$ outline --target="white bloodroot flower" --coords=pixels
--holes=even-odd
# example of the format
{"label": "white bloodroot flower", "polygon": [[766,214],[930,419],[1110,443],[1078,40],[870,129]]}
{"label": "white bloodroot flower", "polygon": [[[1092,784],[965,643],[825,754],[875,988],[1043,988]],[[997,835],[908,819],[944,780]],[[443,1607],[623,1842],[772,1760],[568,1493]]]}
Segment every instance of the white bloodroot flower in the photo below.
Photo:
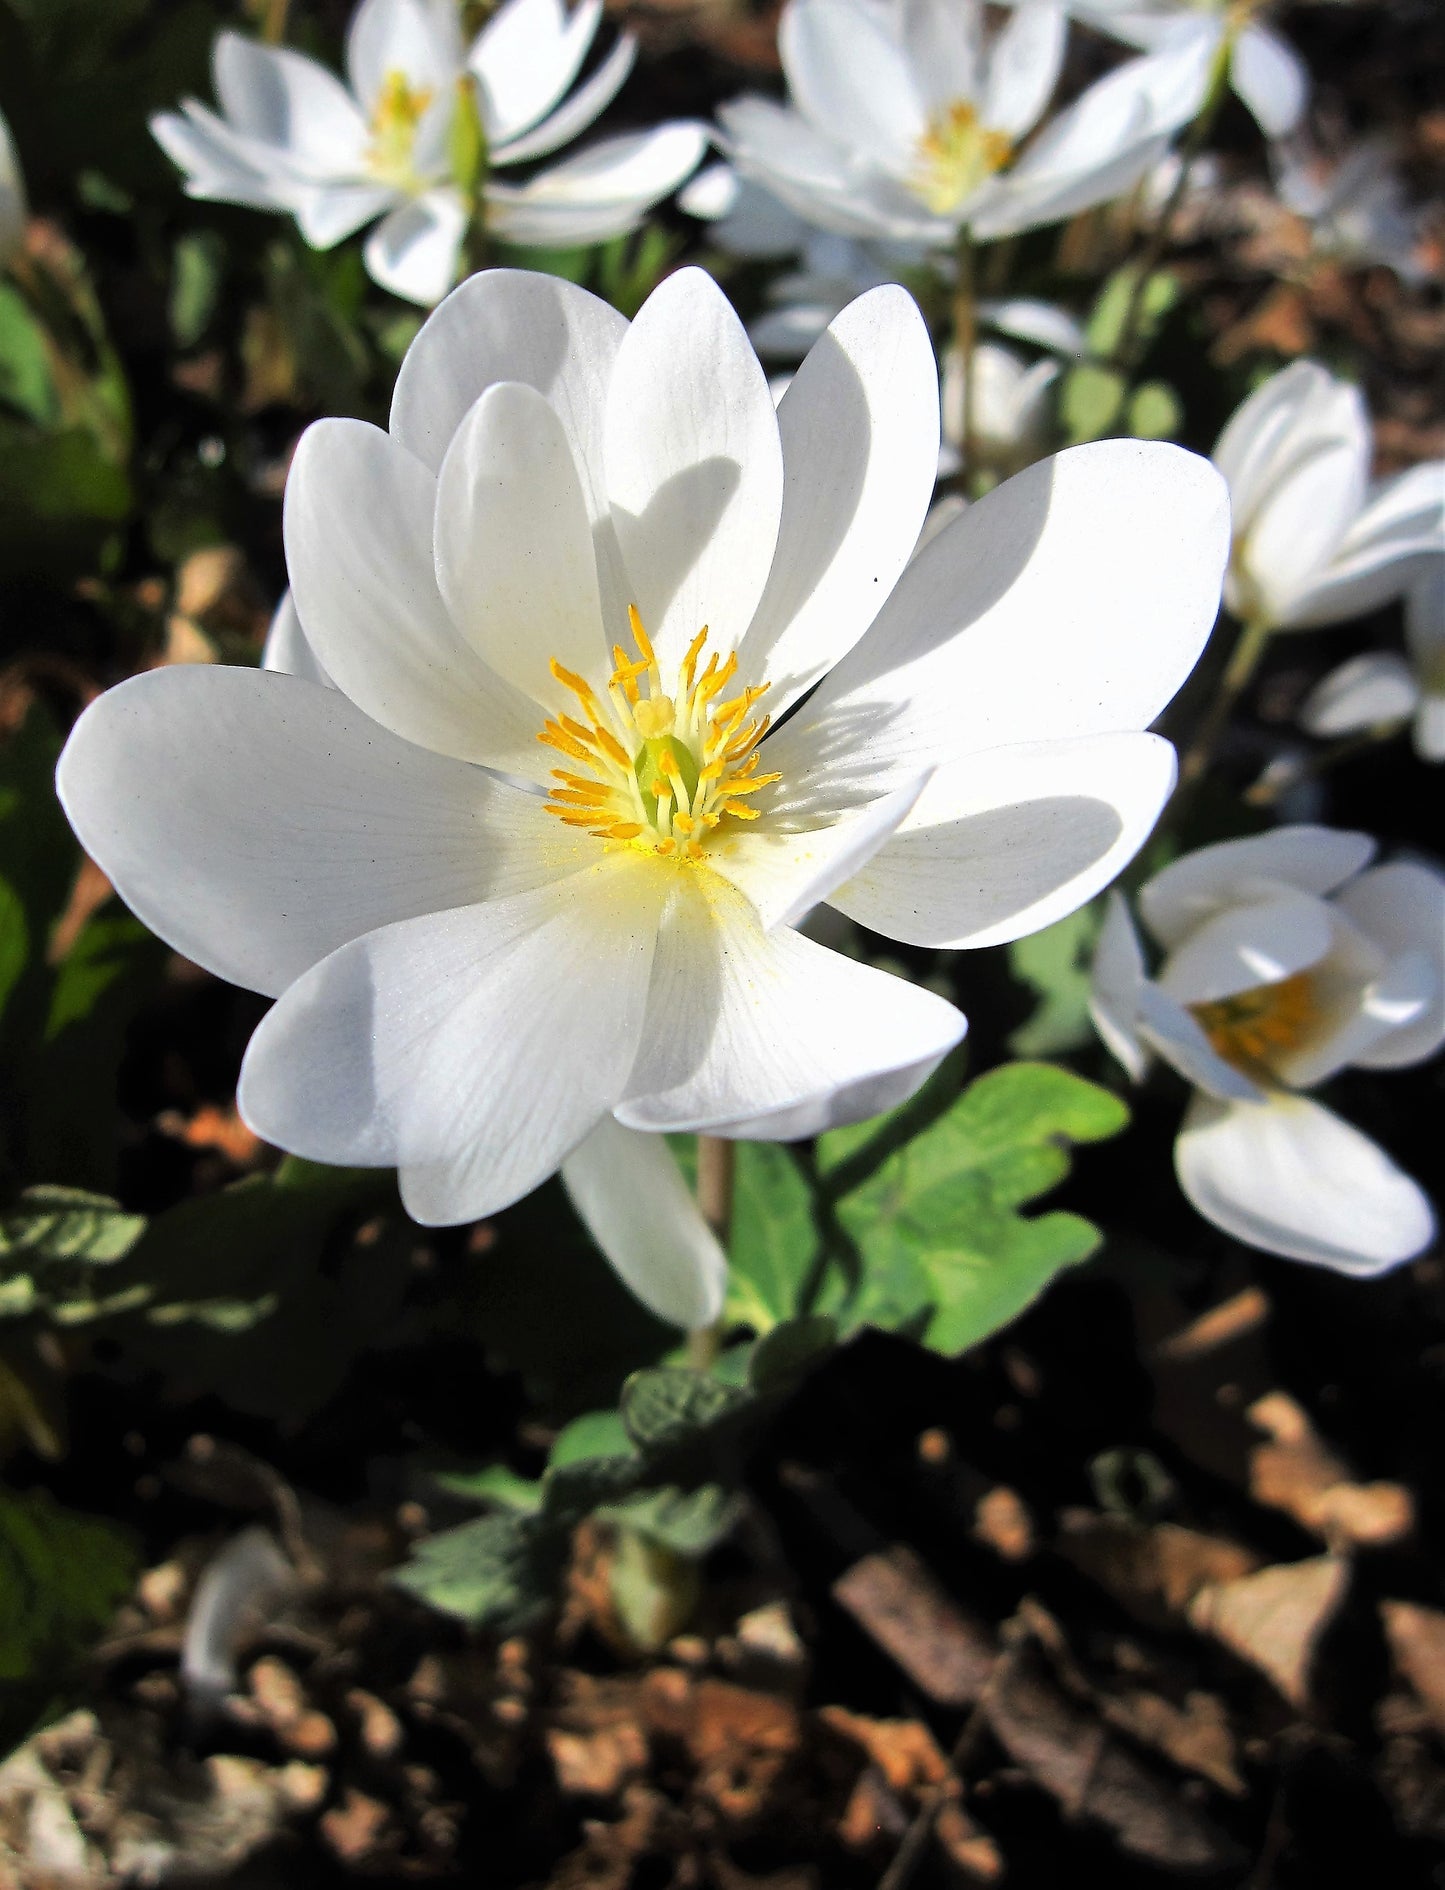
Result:
{"label": "white bloodroot flower", "polygon": [[514,246],[592,243],[625,232],[697,167],[707,145],[702,127],[680,122],[608,139],[519,185],[498,181],[492,173],[550,155],[582,133],[611,101],[631,70],[636,44],[625,34],[591,77],[571,91],[602,18],[602,0],[583,0],[569,13],[564,0],[506,0],[468,49],[463,42],[457,0],[361,0],[347,33],[347,85],[307,56],[223,31],[214,48],[213,67],[220,117],[193,99],[151,121],[154,136],[185,175],[188,195],[293,214],[307,243],[325,250],[381,217],[363,249],[367,270],[385,289],[423,306],[437,303],[456,279],[467,225],[475,213],[471,179],[457,177],[458,147],[468,126],[481,143],[481,211],[490,234]]}
{"label": "white bloodroot flower", "polygon": [[1198,91],[1191,117],[1203,106],[1221,62],[1227,62],[1227,83],[1269,138],[1283,138],[1297,129],[1309,96],[1309,74],[1300,57],[1282,37],[1257,22],[1256,15],[1264,10],[1264,0],[1067,0],[1073,17],[1131,46],[1178,60],[1182,73],[1191,74]]}
{"label": "white bloodroot flower", "polygon": [[966,374],[960,350],[951,347],[944,355],[942,378],[942,418],[945,452],[941,458],[940,473],[959,469],[971,452],[975,468],[985,468],[996,476],[1006,476],[1039,456],[1048,440],[1052,410],[1052,392],[1061,372],[1061,362],[1046,355],[1030,364],[1014,351],[989,341],[976,344],[972,354],[973,391],[969,415],[969,441],[963,440]]}
{"label": "white bloodroot flower", "polygon": [[1412,722],[1414,747],[1421,760],[1434,763],[1445,761],[1445,556],[1435,557],[1405,599],[1405,658],[1394,652],[1370,652],[1351,659],[1324,677],[1302,704],[1300,720],[1307,732],[1318,737],[1336,738],[1401,723]]}
{"label": "white bloodroot flower", "polygon": [[[642,1297],[684,1325],[712,1316],[715,1278],[648,1221],[659,1179],[640,1191],[618,1150],[625,1129],[787,1140],[867,1117],[906,1098],[964,1033],[964,1017],[933,992],[811,943],[794,924],[821,900],[895,939],[933,948],[991,945],[1049,924],[1107,885],[1146,837],[1175,779],[1173,749],[1145,731],[1187,676],[1213,624],[1227,547],[1226,493],[1209,462],[1169,445],[1114,440],[1065,452],[996,489],[909,564],[933,488],[939,431],[937,370],[925,324],[905,291],[885,286],[847,308],[809,355],[776,410],[741,324],[713,280],[691,268],[666,279],[631,322],[574,284],[499,268],[472,276],[426,322],[400,369],[388,432],[353,420],[321,420],[302,437],[286,488],[285,539],[296,614],[283,613],[270,653],[307,677],[212,666],[148,672],[103,695],[77,722],[58,768],[59,793],[78,835],[138,915],[188,959],[278,1000],[250,1042],[238,1102],[257,1134],[321,1162],[399,1166],[403,1202],[425,1224],[472,1221],[519,1198],[560,1166]],[[640,1158],[666,1173],[667,1147],[653,1134]]]}
{"label": "white bloodroot flower", "polygon": [[1056,0],[1023,0],[996,36],[985,35],[983,0],[787,0],[778,40],[792,102],[788,108],[756,95],[736,99],[718,113],[734,166],[818,227],[846,236],[945,248],[966,228],[983,241],[1047,224],[1124,194],[1162,157],[1170,135],[1192,114],[1195,86],[1175,58],[1132,60],[1094,85],[1035,136],[1061,72],[1068,22]]}
{"label": "white bloodroot flower", "polygon": [[4,268],[23,244],[28,214],[28,206],[24,182],[10,129],[5,117],[0,113],[0,269]]}
{"label": "white bloodroot flower", "polygon": [[1268,379],[1237,409],[1219,438],[1212,458],[1231,488],[1234,539],[1224,601],[1236,618],[1278,629],[1310,628],[1362,615],[1407,592],[1445,548],[1445,461],[1426,462],[1378,483],[1371,484],[1372,430],[1361,392],[1315,363],[1301,360]]}
{"label": "white bloodroot flower", "polygon": [[1197,1089],[1175,1147],[1175,1170],[1184,1193],[1200,1213],[1236,1238],[1265,1251],[1362,1276],[1375,1274],[1417,1255],[1434,1238],[1434,1215],[1425,1194],[1371,1140],[1304,1094],[1348,1066],[1388,1070],[1424,1061],[1445,1042],[1445,875],[1404,861],[1368,869],[1376,847],[1368,835],[1296,825],[1203,848],[1176,861],[1138,893],[1139,914],[1167,955],[1153,980],[1123,897],[1113,894],[1093,965],[1092,1012],[1102,1039],[1137,1082],[1157,1053]]}

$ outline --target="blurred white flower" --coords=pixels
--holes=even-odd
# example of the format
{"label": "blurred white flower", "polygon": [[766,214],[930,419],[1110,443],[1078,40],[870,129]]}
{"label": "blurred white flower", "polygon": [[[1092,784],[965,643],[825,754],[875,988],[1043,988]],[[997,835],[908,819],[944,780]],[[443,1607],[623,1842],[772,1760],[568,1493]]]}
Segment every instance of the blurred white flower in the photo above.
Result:
{"label": "blurred white flower", "polygon": [[1252,17],[1263,9],[1260,0],[1099,0],[1067,0],[1072,16],[1134,47],[1178,60],[1182,72],[1197,75],[1197,97],[1191,116],[1203,106],[1218,60],[1228,59],[1228,85],[1243,102],[1269,138],[1284,137],[1297,128],[1308,100],[1309,76],[1303,61],[1286,41]]}
{"label": "blurred white flower", "polygon": [[1367,835],[1299,825],[1202,849],[1175,862],[1143,886],[1137,901],[1143,922],[1167,954],[1152,980],[1126,904],[1113,894],[1094,962],[1092,1011],[1102,1038],[1137,1082],[1158,1054],[1197,1089],[1176,1144],[1175,1165],[1181,1188],[1198,1211],[1230,1234],[1265,1251],[1358,1275],[1373,1275],[1414,1256],[1434,1238],[1434,1214],[1424,1193],[1367,1137],[1303,1094],[1349,1066],[1388,1070],[1426,1060],[1445,1042],[1445,875],[1409,862],[1368,868],[1376,847]]}
{"label": "blurred white flower", "polygon": [[0,268],[4,268],[22,246],[28,215],[28,208],[24,183],[10,128],[4,117],[0,113]]}
{"label": "blurred white flower", "polygon": [[584,131],[614,97],[633,64],[635,44],[625,35],[589,79],[571,90],[601,20],[603,0],[585,0],[569,13],[563,0],[506,0],[468,49],[463,43],[457,0],[362,0],[351,21],[346,46],[347,85],[305,55],[223,31],[215,45],[213,65],[220,117],[193,99],[152,119],[151,130],[185,175],[188,195],[290,213],[312,247],[328,248],[380,217],[364,248],[366,267],[377,283],[424,306],[437,302],[455,280],[472,207],[468,181],[454,175],[469,112],[485,146],[482,193],[487,230],[508,244],[557,245],[599,241],[626,231],[697,166],[707,145],[702,127],[678,122],[604,141],[519,185],[497,181],[495,171],[550,155]]}
{"label": "blurred white flower", "polygon": [[1224,600],[1235,617],[1283,629],[1316,627],[1361,615],[1408,591],[1445,547],[1445,461],[1426,462],[1389,479],[1371,484],[1372,431],[1361,392],[1315,363],[1301,360],[1268,379],[1238,408],[1221,435],[1212,457],[1230,487],[1234,540]]}
{"label": "blurred white flower", "polygon": [[1445,557],[1435,557],[1405,599],[1406,658],[1392,652],[1370,652],[1351,659],[1326,676],[1311,693],[1301,708],[1301,724],[1317,737],[1338,737],[1399,722],[1412,721],[1414,746],[1419,757],[1426,762],[1445,762]]}
{"label": "blurred white flower", "polygon": [[1023,0],[997,35],[985,34],[983,0],[787,0],[778,38],[792,103],[787,108],[757,95],[736,99],[718,113],[736,169],[774,194],[808,222],[838,235],[940,248],[952,246],[964,228],[985,240],[1052,222],[1127,192],[1165,151],[1169,137],[1193,112],[1196,86],[1177,58],[1133,60],[1095,84],[1035,136],[1060,74],[1066,35],[1065,10],[1053,0]]}
{"label": "blurred white flower", "polygon": [[[997,476],[1006,476],[1039,456],[1048,442],[1053,407],[1052,392],[1062,370],[1059,360],[1045,356],[1030,363],[1011,350],[989,341],[977,344],[972,355],[973,391],[968,413],[970,438],[967,445],[976,467],[985,468]],[[966,461],[964,433],[966,372],[960,350],[951,347],[944,354],[942,378],[942,416],[944,448],[940,458],[940,475],[958,470]]]}
{"label": "blurred white flower", "polygon": [[1271,156],[1276,192],[1282,204],[1309,224],[1314,254],[1350,266],[1386,265],[1407,281],[1420,282],[1429,275],[1419,255],[1424,226],[1424,213],[1408,205],[1402,183],[1392,166],[1393,150],[1387,140],[1365,140],[1333,167],[1299,141],[1275,149]]}
{"label": "blurred white flower", "polygon": [[903,290],[883,287],[844,310],[803,364],[776,411],[738,318],[711,279],[693,268],[668,277],[632,321],[559,278],[493,269],[468,279],[425,324],[399,371],[389,432],[352,420],[321,420],[300,441],[287,488],[284,532],[296,614],[284,613],[270,651],[331,680],[217,667],[153,670],[103,695],[77,722],[59,766],[59,793],[82,842],[145,921],[195,963],[278,999],[246,1052],[238,1103],[259,1135],[320,1161],[399,1166],[403,1200],[427,1224],[484,1217],[564,1167],[594,1226],[612,1225],[634,1288],[668,1316],[700,1324],[713,1276],[670,1241],[642,1242],[650,1194],[603,1200],[622,1128],[787,1139],[871,1115],[909,1096],[966,1028],[955,1008],[927,990],[811,943],[793,927],[819,901],[907,943],[964,948],[1016,938],[1074,909],[1118,873],[1148,833],[1174,781],[1174,751],[1146,730],[1189,672],[1213,624],[1229,537],[1224,486],[1208,462],[1170,445],[1104,441],[1038,464],[979,502],[909,564],[933,489],[939,427],[937,368],[923,320]]}

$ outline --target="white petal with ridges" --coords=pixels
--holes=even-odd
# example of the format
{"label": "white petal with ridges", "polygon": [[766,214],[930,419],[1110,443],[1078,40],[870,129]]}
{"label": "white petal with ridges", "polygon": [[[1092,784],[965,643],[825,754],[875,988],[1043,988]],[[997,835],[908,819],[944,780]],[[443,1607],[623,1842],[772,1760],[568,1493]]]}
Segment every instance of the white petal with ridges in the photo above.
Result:
{"label": "white petal with ridges", "polygon": [[1311,735],[1326,738],[1407,721],[1418,706],[1420,691],[1410,667],[1402,657],[1392,652],[1370,652],[1351,659],[1324,677],[1307,696],[1300,709],[1300,725]]}
{"label": "white petal with ridges", "polygon": [[1148,837],[1177,777],[1172,745],[1149,734],[1126,734],[987,751],[940,768],[899,830],[831,901],[873,931],[916,945],[972,949],[1011,941],[1056,922],[1092,898],[1121,871]]}
{"label": "white petal with ridges", "polygon": [[869,632],[769,744],[769,766],[840,799],[871,798],[924,766],[941,765],[986,748],[1142,729],[1158,715],[1191,670],[1214,622],[1228,538],[1227,494],[1210,464],[1173,446],[1118,441],[1076,448],[1025,470],[978,502],[928,544],[909,565]]}
{"label": "white petal with ridges", "polygon": [[424,747],[531,776],[546,776],[534,705],[480,660],[452,624],[438,590],[431,553],[436,482],[429,470],[380,430],[358,421],[330,420],[313,424],[297,447],[286,489],[284,524],[288,566],[298,611],[318,659],[348,697],[377,721]]}
{"label": "white petal with ridges", "polygon": [[506,0],[484,27],[469,54],[469,64],[484,88],[487,132],[490,141],[502,146],[536,124],[570,87],[595,36],[602,14],[602,0],[583,0],[570,11],[558,0]]}
{"label": "white petal with ridges", "polygon": [[1031,130],[1043,115],[1058,79],[1064,55],[1067,26],[1065,10],[1051,0],[1028,0],[1014,8],[989,50],[986,62],[986,82],[980,113],[983,124],[1018,140]]}
{"label": "white petal with ridges", "polygon": [[1138,1033],[1140,996],[1147,980],[1147,969],[1141,944],[1125,899],[1116,891],[1109,895],[1091,967],[1090,1014],[1102,1041],[1135,1083],[1144,1081],[1150,1059]]}
{"label": "white petal with ridges", "polygon": [[1434,1238],[1434,1216],[1426,1196],[1375,1143],[1320,1105],[1301,1097],[1274,1095],[1262,1103],[1222,1104],[1200,1096],[1191,1106],[1175,1148],[1175,1167],[1182,1189],[1198,1211],[1232,1236],[1262,1250],[1358,1277],[1371,1277],[1415,1256]]}
{"label": "white petal with ridges", "polygon": [[782,924],[795,925],[818,904],[829,899],[894,834],[915,805],[929,778],[922,774],[913,781],[821,828],[796,830],[765,817],[739,830],[714,836],[708,851],[708,861],[747,897],[766,931]]}
{"label": "white petal with ridges", "polygon": [[582,874],[532,892],[392,924],[340,948],[288,988],[254,1035],[242,1067],[237,1106],[257,1133],[280,1146],[320,1161],[400,1167],[403,1199],[413,1217],[430,1225],[472,1220],[497,1211],[543,1181],[595,1126],[621,1091],[638,1043],[664,875],[634,856],[604,859]]}
{"label": "white petal with ridges", "polygon": [[369,127],[357,104],[337,78],[319,63],[290,49],[266,45],[230,30],[219,34],[213,53],[213,76],[226,119],[243,135],[274,146],[301,178],[315,181],[362,176]]}
{"label": "white petal with ridges", "polygon": [[333,689],[337,686],[317,658],[306,637],[289,588],[280,601],[274,614],[262,652],[261,667],[265,670],[293,676]]}
{"label": "white petal with ridges", "polygon": [[607,1116],[562,1164],[561,1177],[575,1208],[622,1281],[658,1317],[687,1331],[711,1325],[721,1312],[727,1284],[727,1259],[687,1187],[664,1138],[627,1129]]}
{"label": "white petal with ridges", "polygon": [[629,35],[622,35],[600,67],[560,105],[533,128],[492,149],[491,162],[494,167],[528,162],[552,153],[587,129],[613,99],[632,70],[636,56],[636,41]]}
{"label": "white petal with ridges", "polygon": [[766,706],[775,719],[845,654],[866,630],[907,564],[930,504],[939,439],[938,379],[931,342],[915,303],[905,290],[889,284],[853,301],[831,324],[792,379],[777,412],[784,468],[781,523],[771,573],[740,652],[744,674],[771,682]]}
{"label": "white petal with ridges", "polygon": [[549,673],[552,659],[587,678],[600,692],[610,669],[585,499],[563,426],[543,396],[522,382],[493,385],[478,401],[455,433],[438,479],[435,546],[438,583],[452,621],[486,663],[540,703],[564,705],[575,714],[576,702]]}
{"label": "white petal with ridges", "polygon": [[960,100],[974,100],[981,90],[982,7],[973,0],[902,0],[898,15],[902,42],[913,82],[923,103],[930,109],[943,109]]}
{"label": "white petal with ridges", "polygon": [[367,718],[338,692],[287,676],[208,666],[175,666],[134,678],[101,696],[77,722],[58,769],[58,791],[78,836],[140,918],[182,954],[230,981],[274,995],[337,947],[381,925],[552,882],[590,864],[596,844],[563,828],[536,798],[507,788],[479,769],[414,748]]}
{"label": "white petal with ridges", "polygon": [[[643,1042],[617,1117],[630,1127],[787,1136],[815,1132],[797,1121],[830,1121],[840,1092],[853,1090],[852,1103],[864,1116],[888,1105],[873,1096],[892,1092],[900,1072],[908,1094],[964,1033],[964,1020],[951,1004],[918,986],[839,956],[787,928],[766,934],[742,895],[720,878],[681,877],[659,938]],[[775,1130],[749,1127],[769,1114],[784,1124]]]}
{"label": "white petal with ridges", "polygon": [[669,276],[645,303],[618,351],[608,396],[606,424],[607,487],[630,594],[666,669],[676,665],[703,625],[711,626],[713,648],[730,649],[740,643],[763,593],[776,546],[783,491],[783,463],[777,421],[766,379],[739,320],[717,284],[696,268]]}

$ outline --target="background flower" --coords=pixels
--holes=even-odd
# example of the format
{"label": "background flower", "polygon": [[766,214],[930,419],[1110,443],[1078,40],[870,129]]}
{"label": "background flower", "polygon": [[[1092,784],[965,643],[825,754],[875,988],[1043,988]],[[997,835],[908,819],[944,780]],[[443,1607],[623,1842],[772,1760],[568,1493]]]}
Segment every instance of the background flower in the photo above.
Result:
{"label": "background flower", "polygon": [[1167,954],[1152,980],[1125,902],[1113,894],[1094,962],[1091,1010],[1103,1040],[1137,1082],[1158,1054],[1197,1088],[1174,1151],[1179,1184],[1198,1211],[1237,1238],[1270,1252],[1358,1275],[1377,1273],[1415,1255],[1433,1238],[1435,1222],[1427,1197],[1377,1146],[1328,1110],[1300,1096],[1350,1065],[1389,1070],[1427,1059],[1445,1042],[1445,875],[1406,861],[1366,870],[1375,850],[1369,836],[1303,825],[1207,847],[1183,857],[1144,885],[1137,900],[1144,923]]}
{"label": "background flower", "polygon": [[186,175],[188,195],[292,213],[308,243],[326,249],[380,217],[364,249],[367,271],[384,287],[423,306],[437,302],[455,280],[468,224],[475,214],[472,178],[457,175],[458,114],[473,114],[481,149],[481,191],[487,229],[518,245],[586,243],[624,232],[696,167],[706,146],[702,128],[678,123],[608,140],[518,186],[492,180],[491,172],[549,155],[584,131],[614,97],[631,68],[636,48],[626,35],[585,83],[571,90],[602,18],[601,0],[583,0],[570,14],[560,0],[507,0],[468,48],[463,46],[457,0],[361,0],[346,37],[347,86],[305,55],[223,32],[214,50],[214,78],[222,116],[193,100],[152,120],[153,134]]}
{"label": "background flower", "polygon": [[1445,545],[1445,461],[1428,461],[1392,478],[1371,484],[1372,433],[1361,393],[1314,362],[1299,361],[1264,382],[1236,411],[1215,445],[1214,460],[1230,487],[1234,541],[1224,599],[1234,615],[1279,629],[1307,628],[1361,615],[1407,592]]}

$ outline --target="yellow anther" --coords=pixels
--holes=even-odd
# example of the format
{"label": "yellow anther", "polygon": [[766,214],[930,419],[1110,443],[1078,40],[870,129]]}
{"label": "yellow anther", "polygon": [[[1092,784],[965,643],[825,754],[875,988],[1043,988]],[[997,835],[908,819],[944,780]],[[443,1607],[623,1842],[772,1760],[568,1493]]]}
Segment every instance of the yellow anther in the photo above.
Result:
{"label": "yellow anther", "polygon": [[669,837],[656,842],[654,850],[660,856],[667,857],[675,852],[677,843],[673,838]]}
{"label": "yellow anther", "polygon": [[565,732],[554,724],[549,723],[537,736],[537,740],[579,760],[585,762],[591,759],[588,749],[579,741]]}
{"label": "yellow anther", "polygon": [[682,684],[684,691],[691,692],[697,661],[706,644],[708,633],[708,626],[704,625],[692,642],[684,656],[680,671]]}
{"label": "yellow anther", "polygon": [[619,821],[612,824],[607,831],[608,837],[621,841],[631,840],[641,835],[644,830],[642,824],[638,822]]}
{"label": "yellow anther", "polygon": [[634,641],[646,667],[654,672],[658,669],[655,654],[636,606],[629,603],[628,609],[629,625]]}
{"label": "yellow anther", "polygon": [[730,800],[722,804],[719,811],[722,815],[744,820],[754,820],[760,818],[760,810],[753,808],[741,803]]}

